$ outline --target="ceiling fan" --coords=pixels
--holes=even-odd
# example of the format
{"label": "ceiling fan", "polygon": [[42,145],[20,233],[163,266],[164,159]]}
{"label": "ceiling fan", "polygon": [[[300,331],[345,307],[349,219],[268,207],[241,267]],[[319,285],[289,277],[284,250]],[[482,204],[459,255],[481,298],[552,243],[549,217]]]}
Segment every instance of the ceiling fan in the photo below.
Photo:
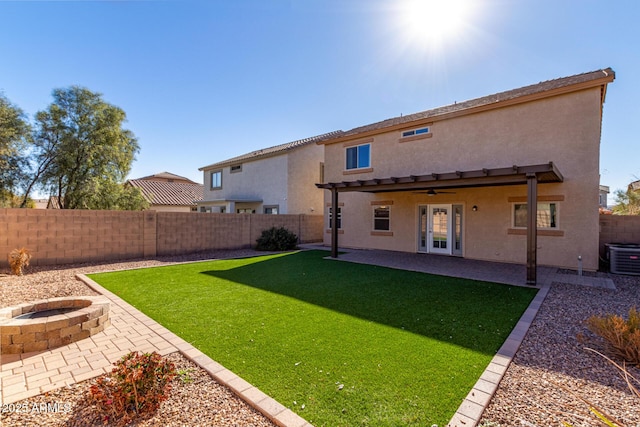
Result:
{"label": "ceiling fan", "polygon": [[412,193],[417,194],[425,194],[428,196],[434,196],[438,194],[455,194],[455,192],[440,191],[436,191],[432,189],[429,189],[425,191],[416,191]]}

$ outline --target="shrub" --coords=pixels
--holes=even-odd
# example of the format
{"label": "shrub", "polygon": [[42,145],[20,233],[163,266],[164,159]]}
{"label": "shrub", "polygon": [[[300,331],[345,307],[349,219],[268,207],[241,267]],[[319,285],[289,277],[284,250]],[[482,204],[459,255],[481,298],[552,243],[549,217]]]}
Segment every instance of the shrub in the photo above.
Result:
{"label": "shrub", "polygon": [[23,269],[29,266],[29,262],[32,256],[29,250],[23,247],[19,249],[15,249],[10,252],[8,256],[8,260],[12,273],[19,276],[23,274]]}
{"label": "shrub", "polygon": [[640,315],[635,308],[630,308],[628,320],[616,315],[607,315],[603,317],[595,316],[590,317],[587,321],[587,326],[589,330],[601,337],[605,340],[607,348],[613,355],[623,358],[627,362],[640,366]]}
{"label": "shrub", "polygon": [[162,401],[167,399],[171,388],[170,381],[176,376],[175,367],[171,362],[164,360],[157,352],[141,354],[137,351],[128,353],[115,363],[115,367],[109,376],[99,378],[90,388],[90,399],[104,418],[105,424],[114,425],[124,425],[132,421],[135,417],[148,415],[156,411]]}
{"label": "shrub", "polygon": [[295,249],[297,245],[298,237],[293,233],[282,227],[279,228],[273,227],[263,231],[261,235],[257,240],[257,244],[256,249],[264,251],[282,251]]}

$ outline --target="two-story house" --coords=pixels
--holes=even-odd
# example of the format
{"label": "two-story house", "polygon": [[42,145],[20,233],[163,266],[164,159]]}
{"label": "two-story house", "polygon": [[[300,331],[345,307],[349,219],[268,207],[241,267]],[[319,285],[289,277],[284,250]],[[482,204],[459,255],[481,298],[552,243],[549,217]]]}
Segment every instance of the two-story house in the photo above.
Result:
{"label": "two-story house", "polygon": [[198,202],[198,212],[227,213],[298,214],[312,214],[321,215],[323,211],[323,191],[316,188],[314,184],[323,180],[324,147],[315,142],[340,135],[340,130],[255,151],[200,168],[204,175],[204,196],[202,201]]}
{"label": "two-story house", "polygon": [[332,245],[332,255],[337,256],[338,240],[341,247],[367,248],[459,256],[473,259],[527,264],[527,283],[536,283],[536,264],[576,268],[579,256],[585,269],[598,269],[598,238],[599,158],[602,115],[607,86],[615,79],[613,70],[605,69],[549,81],[355,128],[318,143],[325,146],[324,179],[316,186],[325,190],[326,244]]}

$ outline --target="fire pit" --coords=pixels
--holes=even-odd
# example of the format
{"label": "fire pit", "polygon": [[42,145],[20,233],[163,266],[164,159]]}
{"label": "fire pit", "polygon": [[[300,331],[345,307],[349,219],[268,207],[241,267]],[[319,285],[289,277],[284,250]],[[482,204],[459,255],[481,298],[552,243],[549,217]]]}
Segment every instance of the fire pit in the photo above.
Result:
{"label": "fire pit", "polygon": [[102,331],[110,325],[108,299],[102,296],[87,296],[83,297],[61,297],[21,304],[17,306],[0,309],[0,354],[14,354],[45,350],[58,347],[87,338]]}

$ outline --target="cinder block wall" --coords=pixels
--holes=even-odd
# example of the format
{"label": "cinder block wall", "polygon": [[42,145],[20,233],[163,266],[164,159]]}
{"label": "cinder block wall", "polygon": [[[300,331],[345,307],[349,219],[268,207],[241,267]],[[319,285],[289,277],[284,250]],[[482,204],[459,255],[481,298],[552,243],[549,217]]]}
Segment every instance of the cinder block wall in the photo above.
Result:
{"label": "cinder block wall", "polygon": [[599,219],[600,227],[600,256],[604,259],[605,247],[605,243],[635,243],[640,244],[640,216],[622,215],[600,215]]}
{"label": "cinder block wall", "polygon": [[12,249],[26,247],[33,255],[31,265],[44,265],[102,261],[192,253],[206,250],[248,248],[254,245],[262,230],[274,226],[282,226],[297,234],[303,243],[321,241],[323,219],[321,215],[264,215],[189,213],[144,211],[140,212],[71,210],[0,209],[0,267],[8,267],[7,256]]}

